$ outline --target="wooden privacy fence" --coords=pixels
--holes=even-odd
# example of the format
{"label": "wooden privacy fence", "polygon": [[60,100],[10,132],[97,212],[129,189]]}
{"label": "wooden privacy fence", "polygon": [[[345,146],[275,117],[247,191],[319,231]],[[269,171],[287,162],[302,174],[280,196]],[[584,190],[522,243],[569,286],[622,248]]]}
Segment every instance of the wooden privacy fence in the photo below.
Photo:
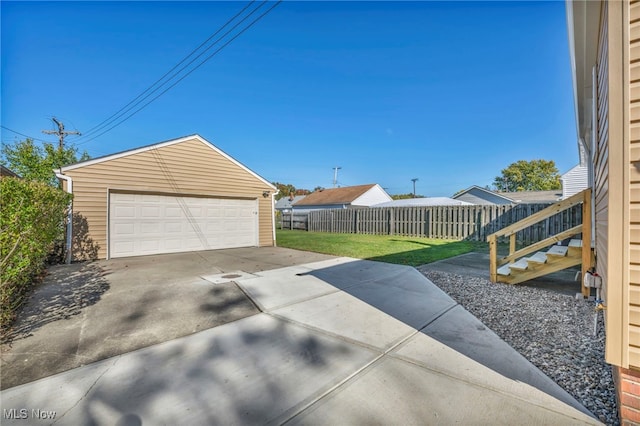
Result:
{"label": "wooden privacy fence", "polygon": [[283,229],[308,230],[308,215],[305,213],[282,213],[280,219],[279,228]]}
{"label": "wooden privacy fence", "polygon": [[[519,221],[549,206],[549,204],[519,204],[517,205],[490,205],[368,208],[320,210],[309,212],[306,229],[315,232],[354,233],[367,234],[412,236],[445,239],[486,241],[487,236],[503,228]],[[516,236],[518,242],[529,245],[582,223],[582,212],[579,206],[575,206],[526,229],[519,231]],[[283,217],[283,228],[290,229],[287,225],[286,213]]]}

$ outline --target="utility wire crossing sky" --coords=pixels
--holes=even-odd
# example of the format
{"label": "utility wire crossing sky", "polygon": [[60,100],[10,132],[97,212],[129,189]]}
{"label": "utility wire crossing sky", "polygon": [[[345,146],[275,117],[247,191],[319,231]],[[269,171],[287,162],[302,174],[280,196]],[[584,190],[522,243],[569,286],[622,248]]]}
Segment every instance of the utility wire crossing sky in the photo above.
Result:
{"label": "utility wire crossing sky", "polygon": [[0,2],[1,7],[2,65],[2,143],[10,143],[31,136],[38,141],[57,142],[41,130],[54,128],[50,118],[57,117],[69,129],[83,133],[66,139],[94,157],[197,133],[265,178],[307,189],[333,186],[334,168],[340,166],[338,186],[378,183],[392,193],[412,193],[415,178],[416,193],[428,196],[449,196],[472,185],[490,185],[501,170],[517,160],[553,159],[562,174],[578,162],[564,2],[69,2]]}

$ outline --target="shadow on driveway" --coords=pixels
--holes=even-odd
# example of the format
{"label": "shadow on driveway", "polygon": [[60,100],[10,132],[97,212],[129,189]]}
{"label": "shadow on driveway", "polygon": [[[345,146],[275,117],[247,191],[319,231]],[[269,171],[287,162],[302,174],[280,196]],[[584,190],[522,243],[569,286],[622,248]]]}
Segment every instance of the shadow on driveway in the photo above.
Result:
{"label": "shadow on driveway", "polygon": [[57,265],[50,268],[46,280],[46,285],[41,285],[37,287],[26,303],[15,324],[3,338],[2,343],[10,343],[14,340],[28,337],[45,324],[69,318],[80,313],[82,309],[98,302],[102,296],[110,287],[109,283],[105,276],[109,274],[96,263],[81,263],[69,265]]}
{"label": "shadow on driveway", "polygon": [[[358,261],[316,270],[308,273],[364,302],[465,356],[512,380],[526,383],[544,392],[553,396],[587,414],[592,415],[570,395],[505,342],[491,330],[426,278],[415,268],[381,263],[368,260]],[[422,348],[423,353],[427,353],[427,348]],[[409,341],[408,347],[414,343]]]}
{"label": "shadow on driveway", "polygon": [[257,314],[259,310],[234,281],[213,284],[203,277],[236,271],[251,273],[331,258],[331,256],[273,247],[206,251],[105,260],[52,267],[42,283],[26,303],[7,339],[1,346],[0,389],[6,389],[97,361],[191,334]]}

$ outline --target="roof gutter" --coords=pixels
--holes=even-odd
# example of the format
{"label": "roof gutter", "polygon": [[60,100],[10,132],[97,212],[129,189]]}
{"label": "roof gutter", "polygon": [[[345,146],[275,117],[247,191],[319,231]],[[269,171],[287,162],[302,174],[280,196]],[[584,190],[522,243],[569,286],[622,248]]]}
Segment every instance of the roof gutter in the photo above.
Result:
{"label": "roof gutter", "polygon": [[[65,244],[65,263],[70,265],[72,256],[72,246],[73,224],[73,200],[69,204],[67,222]],[[67,181],[67,192],[73,195],[73,182],[71,177],[63,174],[61,168],[60,171],[55,173],[57,178]]]}
{"label": "roof gutter", "polygon": [[272,227],[273,243],[274,247],[277,247],[276,234],[276,227],[275,206],[275,196],[280,192],[277,188],[274,193],[271,194],[272,200]]}

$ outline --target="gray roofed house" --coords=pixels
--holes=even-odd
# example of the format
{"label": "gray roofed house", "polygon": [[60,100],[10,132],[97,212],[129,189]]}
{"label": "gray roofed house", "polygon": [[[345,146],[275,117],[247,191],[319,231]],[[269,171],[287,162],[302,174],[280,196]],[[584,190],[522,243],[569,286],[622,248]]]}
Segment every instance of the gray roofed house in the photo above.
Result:
{"label": "gray roofed house", "polygon": [[306,197],[305,195],[298,195],[293,197],[290,196],[282,198],[275,203],[275,210],[282,212],[287,212],[292,209],[292,205],[299,201],[300,201]]}
{"label": "gray roofed house", "polygon": [[468,202],[472,204],[489,205],[503,205],[527,203],[555,203],[563,198],[563,190],[539,191],[498,192],[477,186],[473,186],[451,197],[454,199]]}
{"label": "gray roofed house", "polygon": [[529,191],[507,192],[497,192],[501,195],[512,199],[514,203],[520,204],[521,203],[554,203],[562,199],[563,195],[562,190],[551,190],[549,191]]}
{"label": "gray roofed house", "polygon": [[452,198],[458,200],[478,205],[508,205],[514,203],[512,199],[491,190],[474,185],[467,189],[459,193],[455,194]]}

